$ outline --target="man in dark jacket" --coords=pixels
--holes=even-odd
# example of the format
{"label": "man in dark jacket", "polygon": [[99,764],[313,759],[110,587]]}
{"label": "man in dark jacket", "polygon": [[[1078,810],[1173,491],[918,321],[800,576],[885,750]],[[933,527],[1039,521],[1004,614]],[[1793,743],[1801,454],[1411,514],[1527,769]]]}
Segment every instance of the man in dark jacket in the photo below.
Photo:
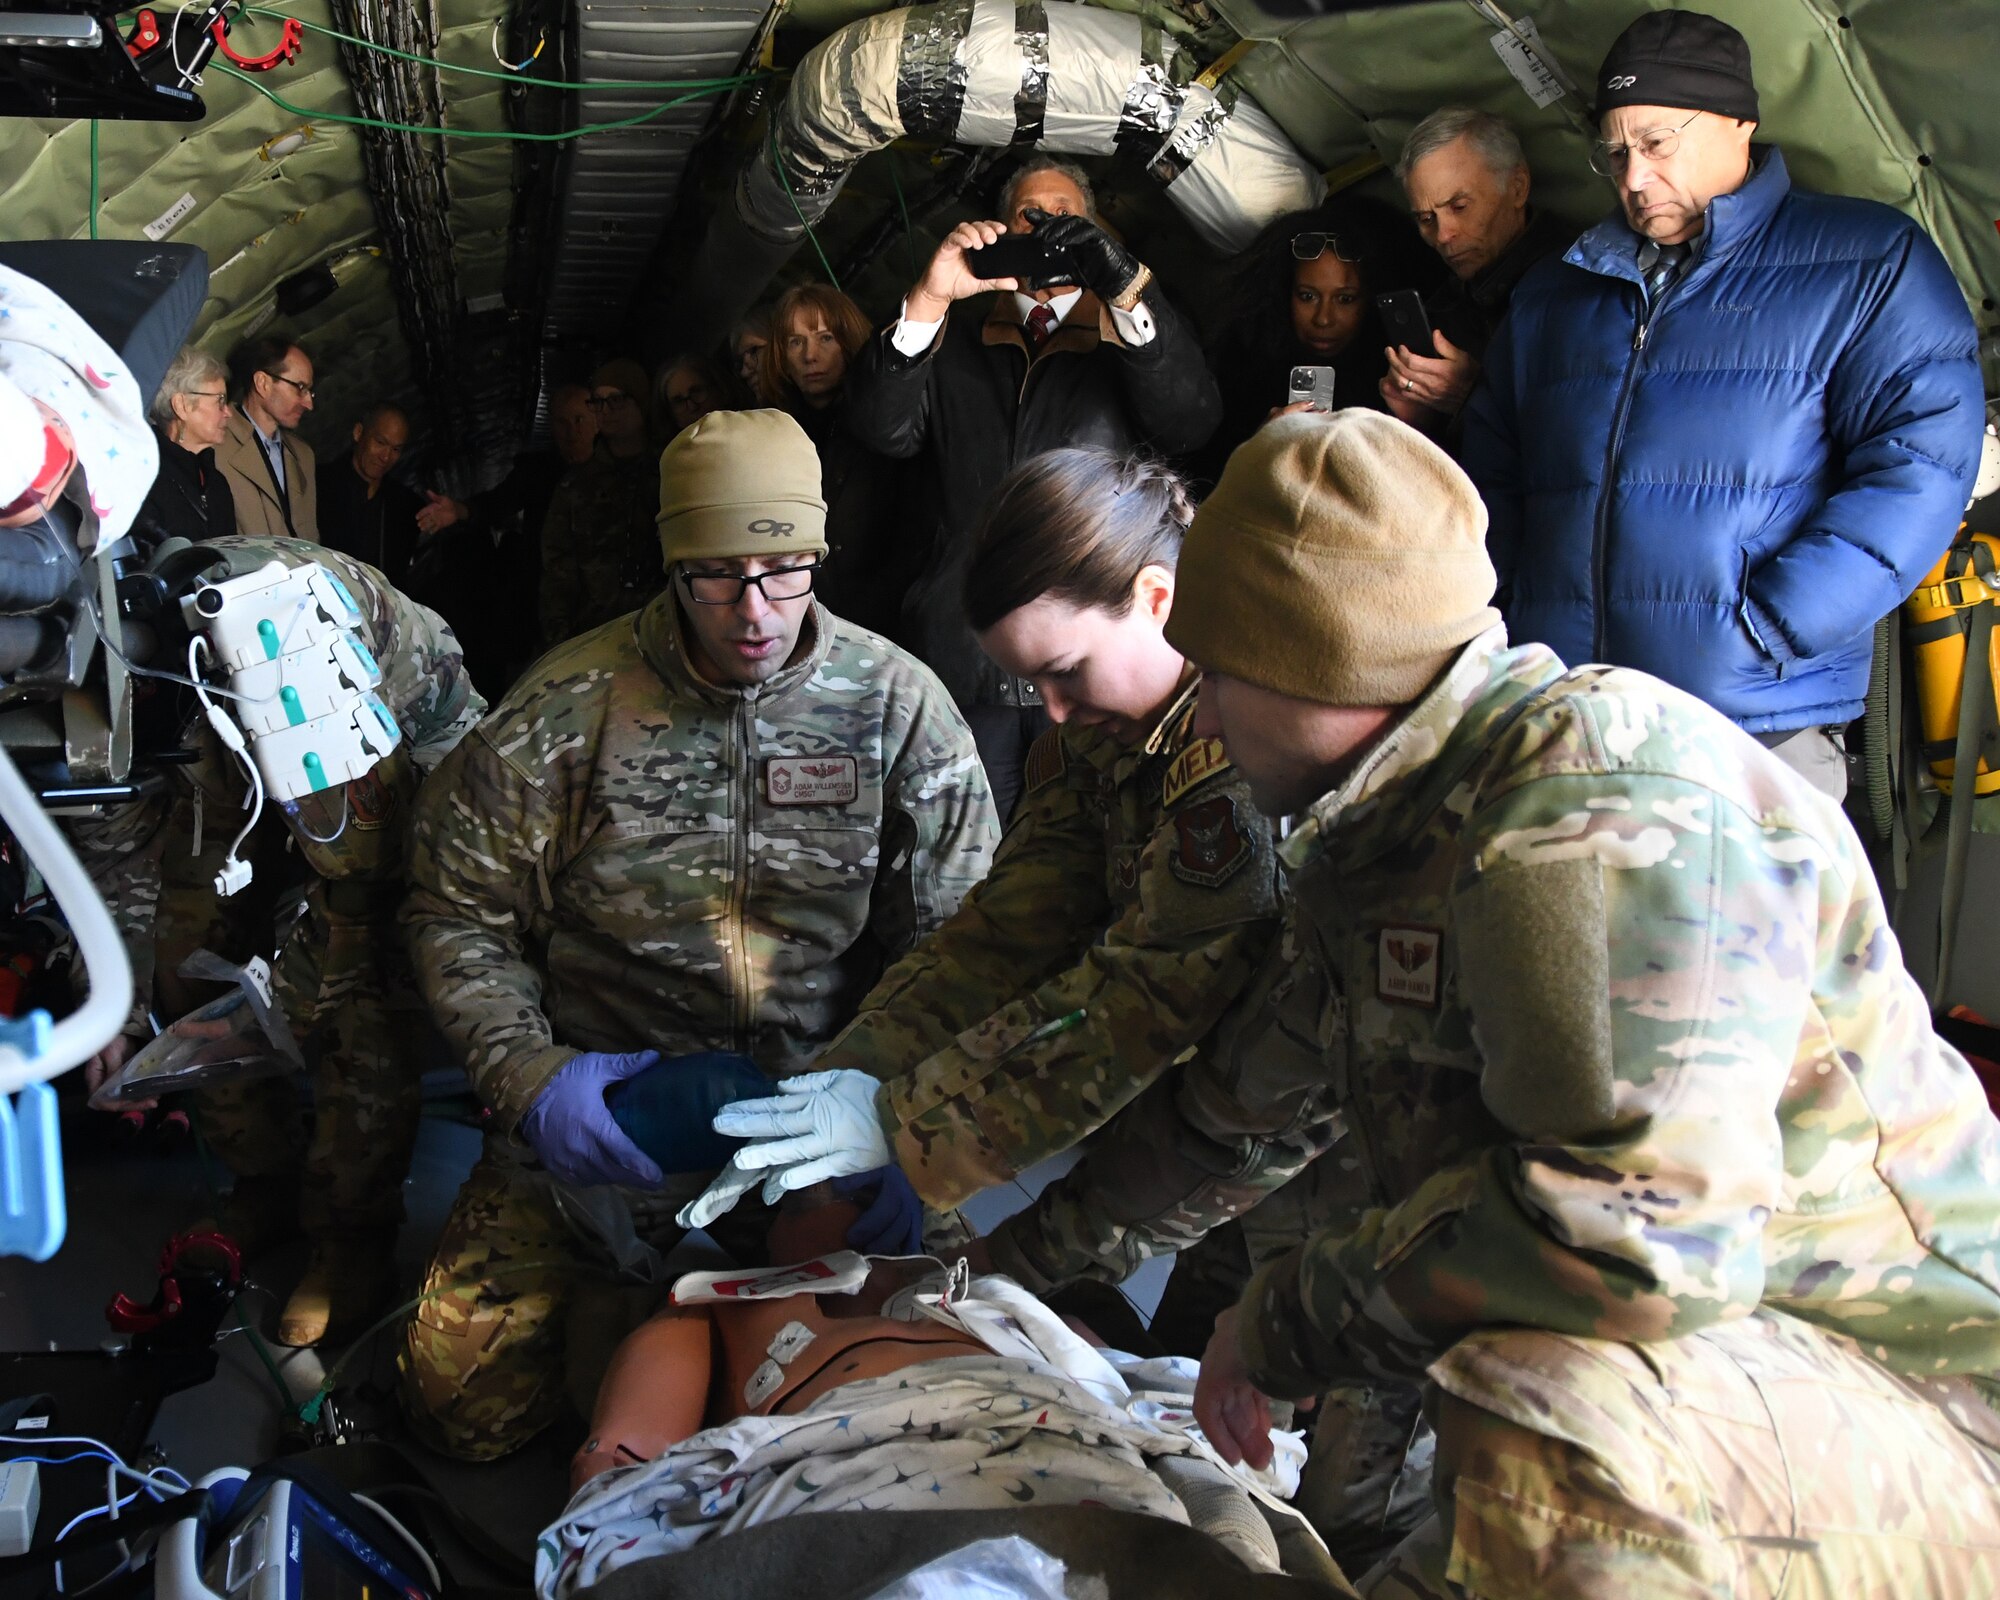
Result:
{"label": "man in dark jacket", "polygon": [[321,472],[317,487],[319,533],[324,544],[378,568],[397,589],[405,587],[420,538],[417,519],[421,503],[414,492],[388,479],[407,446],[410,428],[405,414],[394,405],[376,404],[355,427],[351,449]]}
{"label": "man in dark jacket", "polygon": [[1518,285],[1532,265],[1567,248],[1576,229],[1531,205],[1531,172],[1517,135],[1505,119],[1467,107],[1445,107],[1422,120],[1407,138],[1395,168],[1419,232],[1452,272],[1447,284],[1424,298],[1434,332],[1435,356],[1398,345],[1387,353],[1391,371],[1380,382],[1386,408],[1402,420],[1433,431],[1439,419],[1457,416],[1478,378],[1484,355]]}
{"label": "man in dark jacket", "polygon": [[635,360],[615,359],[600,366],[591,378],[586,403],[597,423],[593,455],[564,474],[550,501],[540,533],[540,610],[543,644],[552,646],[644,605],[667,582],[659,559],[656,527],[658,475],[646,369]]}
{"label": "man in dark jacket", "polygon": [[[1045,722],[1032,688],[987,662],[962,614],[961,591],[976,529],[991,491],[1017,461],[1054,447],[1092,444],[1123,452],[1143,446],[1168,455],[1193,451],[1206,441],[1220,420],[1220,397],[1191,330],[1161,295],[1147,268],[1097,226],[1088,178],[1070,163],[1034,156],[1019,169],[1002,195],[1002,221],[967,222],[952,230],[904,301],[900,317],[862,351],[850,382],[848,427],[863,444],[893,458],[925,457],[932,554],[906,601],[904,637],[948,687],[973,731],[1002,818],[1018,796],[1025,752]],[[966,263],[967,252],[1031,229],[1072,256],[1081,286],[1034,290],[1011,279],[979,280]],[[997,291],[989,302],[950,322],[951,304]]]}
{"label": "man in dark jacket", "polygon": [[580,382],[557,385],[547,400],[550,446],[518,454],[502,482],[463,501],[430,490],[416,520],[425,540],[411,589],[447,619],[463,647],[466,670],[483,694],[496,702],[541,649],[539,613],[542,569],[542,531],[559,484],[569,470],[591,460],[597,430],[588,388]]}
{"label": "man in dark jacket", "polygon": [[1641,668],[1709,701],[1830,793],[1845,792],[1845,765],[1827,728],[1860,714],[1870,670],[1872,625],[1905,598],[1950,540],[1974,479],[1982,424],[1974,324],[1940,251],[1911,220],[1881,204],[1793,191],[1780,152],[1751,142],[1758,111],[1746,42],[1733,28],[1697,12],[1647,12],[1616,40],[1598,76],[1600,132],[1593,163],[1618,181],[1622,210],[1521,283],[1468,409],[1463,460],[1488,505],[1503,608],[1515,642],[1546,642],[1571,664],[1595,661]]}

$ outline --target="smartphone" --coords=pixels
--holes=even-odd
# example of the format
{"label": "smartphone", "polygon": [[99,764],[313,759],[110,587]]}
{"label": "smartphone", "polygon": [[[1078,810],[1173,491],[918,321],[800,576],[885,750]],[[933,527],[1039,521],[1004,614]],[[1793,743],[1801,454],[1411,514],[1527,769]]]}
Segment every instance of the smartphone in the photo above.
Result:
{"label": "smartphone", "polygon": [[1023,289],[1069,286],[1077,282],[1072,264],[1066,252],[1053,249],[1033,233],[1005,235],[995,243],[967,253],[966,264],[975,277],[981,281],[1008,278],[1016,279]]}
{"label": "smartphone", "polygon": [[1335,370],[1328,366],[1293,366],[1290,371],[1287,405],[1306,403],[1316,412],[1330,412],[1333,408],[1335,384]]}
{"label": "smartphone", "polygon": [[1405,346],[1414,354],[1429,357],[1437,356],[1430,322],[1420,294],[1414,289],[1401,289],[1377,295],[1375,302],[1390,347]]}

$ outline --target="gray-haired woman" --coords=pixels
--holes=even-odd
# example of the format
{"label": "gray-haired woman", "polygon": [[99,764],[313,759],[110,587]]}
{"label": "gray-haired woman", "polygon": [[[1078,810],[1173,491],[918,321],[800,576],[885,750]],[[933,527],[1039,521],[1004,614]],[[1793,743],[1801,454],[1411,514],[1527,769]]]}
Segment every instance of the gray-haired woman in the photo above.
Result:
{"label": "gray-haired woman", "polygon": [[193,345],[184,346],[169,365],[150,407],[150,417],[160,442],[160,470],[135,524],[143,537],[155,541],[176,536],[199,542],[234,534],[236,526],[231,490],[215,463],[213,450],[222,440],[231,414],[226,372],[220,360]]}

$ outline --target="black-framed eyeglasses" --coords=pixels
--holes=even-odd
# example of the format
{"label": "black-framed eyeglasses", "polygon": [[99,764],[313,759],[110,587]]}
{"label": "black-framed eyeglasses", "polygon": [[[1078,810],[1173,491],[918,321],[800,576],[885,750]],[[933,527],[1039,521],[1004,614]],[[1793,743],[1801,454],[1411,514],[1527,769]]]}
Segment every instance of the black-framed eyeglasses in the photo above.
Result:
{"label": "black-framed eyeglasses", "polygon": [[265,375],[270,376],[274,381],[284,383],[294,388],[302,398],[309,401],[313,399],[315,392],[314,384],[292,379],[279,373],[266,370]]}
{"label": "black-framed eyeglasses", "polygon": [[1626,171],[1633,148],[1650,164],[1669,159],[1678,149],[1681,133],[1702,114],[1698,109],[1680,125],[1646,131],[1631,145],[1613,145],[1600,140],[1593,144],[1590,156],[1590,165],[1600,176],[1615,177]]}
{"label": "black-framed eyeglasses", "polygon": [[225,410],[231,405],[226,391],[198,391],[181,391],[185,396],[191,399],[203,399],[215,402]]}
{"label": "black-framed eyeglasses", "polygon": [[810,593],[821,563],[816,561],[807,565],[772,569],[756,575],[721,574],[691,571],[683,568],[678,575],[689,598],[696,604],[723,606],[739,605],[747,591],[754,584],[767,603],[799,599]]}
{"label": "black-framed eyeglasses", "polygon": [[600,411],[614,409],[620,406],[637,404],[632,396],[621,391],[605,395],[590,395],[586,403],[591,409]]}
{"label": "black-framed eyeglasses", "polygon": [[1338,260],[1350,264],[1358,264],[1361,257],[1358,249],[1335,234],[1316,230],[1294,235],[1290,242],[1291,255],[1298,261],[1312,261],[1329,252]]}

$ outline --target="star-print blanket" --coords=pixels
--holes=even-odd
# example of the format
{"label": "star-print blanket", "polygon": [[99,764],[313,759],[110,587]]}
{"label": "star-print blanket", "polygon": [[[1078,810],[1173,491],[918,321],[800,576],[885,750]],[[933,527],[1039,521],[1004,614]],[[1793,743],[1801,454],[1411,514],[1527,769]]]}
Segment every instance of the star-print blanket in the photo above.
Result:
{"label": "star-print blanket", "polygon": [[[535,1586],[542,1600],[563,1600],[625,1565],[793,1514],[846,1511],[1094,1505],[1189,1523],[1184,1505],[1148,1466],[1149,1458],[1169,1455],[1214,1457],[1192,1422],[1191,1406],[1196,1364],[1180,1358],[1149,1361],[1105,1352],[1124,1384],[1124,1402],[1110,1401],[1048,1362],[997,1356],[966,1356],[928,1362],[833,1389],[797,1415],[746,1417],[696,1434],[653,1462],[605,1474],[588,1484],[538,1543]],[[1304,1451],[1297,1434],[1273,1434],[1280,1456],[1269,1474],[1236,1473],[1243,1486],[1282,1496],[1295,1492]]]}

